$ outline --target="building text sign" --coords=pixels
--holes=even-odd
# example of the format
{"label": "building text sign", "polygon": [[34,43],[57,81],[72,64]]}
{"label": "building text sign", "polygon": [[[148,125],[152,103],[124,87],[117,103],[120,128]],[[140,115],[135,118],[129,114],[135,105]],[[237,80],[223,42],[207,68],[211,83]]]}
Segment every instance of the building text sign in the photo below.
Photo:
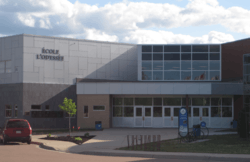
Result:
{"label": "building text sign", "polygon": [[64,56],[60,56],[59,51],[60,50],[46,49],[42,48],[42,54],[37,54],[37,59],[47,60],[51,60],[62,61],[64,60]]}

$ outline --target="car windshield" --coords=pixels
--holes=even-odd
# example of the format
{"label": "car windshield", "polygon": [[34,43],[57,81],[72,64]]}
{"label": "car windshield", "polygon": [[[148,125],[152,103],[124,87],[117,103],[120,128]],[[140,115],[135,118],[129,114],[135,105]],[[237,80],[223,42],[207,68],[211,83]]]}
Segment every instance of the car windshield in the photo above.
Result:
{"label": "car windshield", "polygon": [[9,121],[7,125],[7,128],[29,128],[28,123],[24,121]]}

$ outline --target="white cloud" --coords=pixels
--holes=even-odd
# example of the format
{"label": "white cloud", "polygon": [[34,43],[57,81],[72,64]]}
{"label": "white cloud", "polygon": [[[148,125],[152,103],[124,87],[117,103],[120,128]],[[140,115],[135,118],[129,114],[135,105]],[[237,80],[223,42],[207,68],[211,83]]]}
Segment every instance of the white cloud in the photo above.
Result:
{"label": "white cloud", "polygon": [[[189,35],[184,35],[170,32],[171,28],[213,25],[220,25],[224,27],[226,31],[231,31],[250,35],[250,11],[239,7],[225,8],[219,4],[217,0],[189,0],[188,5],[183,8],[178,6],[166,3],[130,2],[126,0],[115,4],[107,4],[102,7],[81,3],[77,1],[73,4],[66,0],[15,0],[14,6],[11,0],[0,0],[0,18],[8,20],[10,24],[8,25],[15,27],[14,31],[19,31],[19,33],[31,32],[40,33],[40,35],[60,35],[78,38],[82,38],[109,41],[122,41],[138,43],[164,43],[215,43],[231,41],[234,39],[233,36],[225,33],[217,32],[213,28],[209,33],[196,37]],[[166,29],[157,31],[158,27]],[[145,30],[150,28],[156,28],[156,30]]]}
{"label": "white cloud", "polygon": [[122,40],[125,42],[130,42],[142,44],[188,44],[195,43],[193,44],[216,43],[222,43],[231,41],[235,41],[232,35],[214,31],[209,32],[207,35],[204,35],[200,37],[193,37],[189,35],[175,34],[171,32],[167,31],[157,31],[141,30],[137,30],[129,34],[131,35],[126,37]]}

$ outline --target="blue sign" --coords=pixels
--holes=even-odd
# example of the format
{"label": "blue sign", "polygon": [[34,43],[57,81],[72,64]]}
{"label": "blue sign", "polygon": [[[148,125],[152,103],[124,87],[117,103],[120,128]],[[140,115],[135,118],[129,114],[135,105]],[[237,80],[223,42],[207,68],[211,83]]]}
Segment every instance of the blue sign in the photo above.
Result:
{"label": "blue sign", "polygon": [[178,121],[179,135],[183,137],[185,137],[188,133],[188,110],[187,112],[186,108],[182,107],[184,108],[180,108],[179,112]]}
{"label": "blue sign", "polygon": [[206,122],[202,121],[201,123],[201,127],[206,127]]}

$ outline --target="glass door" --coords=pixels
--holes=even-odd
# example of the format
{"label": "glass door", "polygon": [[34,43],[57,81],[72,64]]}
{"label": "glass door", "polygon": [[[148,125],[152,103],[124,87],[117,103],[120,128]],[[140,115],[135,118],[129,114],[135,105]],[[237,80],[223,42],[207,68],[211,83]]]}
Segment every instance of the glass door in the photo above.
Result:
{"label": "glass door", "polygon": [[209,127],[210,125],[210,117],[209,113],[210,111],[210,107],[193,107],[192,110],[193,123],[191,124],[195,125],[199,124],[203,121],[206,122],[206,126]]}
{"label": "glass door", "polygon": [[134,126],[137,127],[143,127],[143,106],[137,106],[139,107],[135,107],[134,111],[135,117]]}
{"label": "glass door", "polygon": [[173,119],[173,127],[178,127],[178,121],[179,111],[180,107],[173,107],[173,117],[172,115]]}
{"label": "glass door", "polygon": [[152,112],[153,110],[151,106],[137,106],[139,107],[135,107],[134,111],[135,117],[135,121],[134,123],[135,127],[152,127],[152,114],[153,114]]}
{"label": "glass door", "polygon": [[146,127],[152,127],[152,113],[153,115],[152,111],[153,111],[152,107],[148,106],[146,106],[142,109],[144,110],[143,113],[143,126]]}
{"label": "glass door", "polygon": [[172,127],[173,123],[173,108],[171,107],[164,107],[164,127]]}
{"label": "glass door", "polygon": [[206,123],[206,127],[210,127],[210,115],[209,111],[210,113],[210,108],[208,107],[204,107],[202,108],[201,109],[201,118],[200,122],[204,121]]}

